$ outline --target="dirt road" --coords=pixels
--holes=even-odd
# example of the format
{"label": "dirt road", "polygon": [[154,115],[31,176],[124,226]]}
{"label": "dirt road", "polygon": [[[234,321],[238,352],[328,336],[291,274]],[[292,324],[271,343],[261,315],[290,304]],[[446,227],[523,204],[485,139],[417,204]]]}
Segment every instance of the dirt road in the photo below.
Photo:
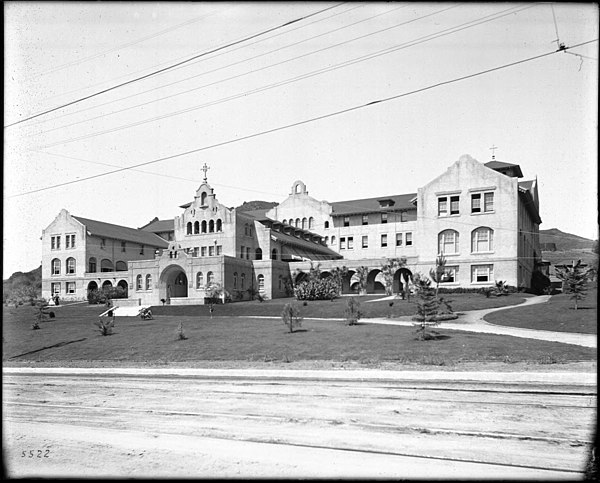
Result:
{"label": "dirt road", "polygon": [[499,377],[496,373],[470,377],[464,373],[414,375],[391,372],[378,377],[343,372],[318,378],[318,372],[267,374],[263,371],[214,372],[203,370],[167,374],[156,371],[113,371],[107,374],[97,370],[12,371],[4,368],[4,459],[9,476],[86,477],[217,477],[458,478],[579,479],[586,462],[596,416],[596,385],[588,380],[577,382],[577,378],[515,374]]}

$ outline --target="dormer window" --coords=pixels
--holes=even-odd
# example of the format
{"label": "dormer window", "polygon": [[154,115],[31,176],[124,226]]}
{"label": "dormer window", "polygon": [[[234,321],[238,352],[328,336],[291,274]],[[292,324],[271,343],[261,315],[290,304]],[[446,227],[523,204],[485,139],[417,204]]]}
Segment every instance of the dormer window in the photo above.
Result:
{"label": "dormer window", "polygon": [[382,199],[378,201],[380,205],[380,208],[388,208],[393,207],[395,203],[394,200],[390,199]]}

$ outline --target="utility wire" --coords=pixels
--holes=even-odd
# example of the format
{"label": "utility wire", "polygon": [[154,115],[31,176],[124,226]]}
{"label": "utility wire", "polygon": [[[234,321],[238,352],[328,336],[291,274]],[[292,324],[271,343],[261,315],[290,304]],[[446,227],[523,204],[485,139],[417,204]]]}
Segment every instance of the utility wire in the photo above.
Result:
{"label": "utility wire", "polygon": [[[513,11],[502,15],[494,14],[431,34],[391,47],[328,67],[320,69],[248,91],[173,112],[100,131],[94,132],[44,145],[39,147],[44,149],[118,131],[193,111],[268,90],[312,77],[384,55],[464,30],[517,12]],[[311,52],[275,64],[251,71],[253,73],[303,57],[310,55],[315,52]],[[217,84],[225,81],[221,80],[191,89],[182,93],[166,96],[169,98]],[[166,98],[162,98],[119,110],[113,113],[117,113],[156,102]],[[113,114],[112,113],[73,123],[66,126],[72,126]],[[248,73],[243,73],[224,80],[230,80],[243,76]],[[58,127],[44,132],[49,132],[62,128]],[[518,11],[533,7],[532,5],[522,8]],[[352,41],[353,39],[336,45],[337,46]],[[332,47],[326,47],[316,52],[326,50]],[[408,22],[423,18],[419,17]]]}
{"label": "utility wire", "polygon": [[[210,59],[213,59],[221,55],[229,54],[238,50],[243,49],[262,42],[278,37],[282,35],[286,35],[297,30],[305,28],[313,24],[318,23],[333,17],[338,16],[359,8],[364,7],[365,4],[360,4],[347,9],[333,14],[304,24],[288,30],[264,37],[258,39],[230,49],[226,52],[211,54]],[[169,64],[187,58],[190,54],[173,59],[129,73],[99,83],[48,97],[43,100],[47,100],[63,96],[91,88],[100,86],[108,82],[113,81],[155,68]],[[206,58],[201,58],[184,65],[181,65],[170,70],[171,72],[186,68],[193,65],[206,60]],[[52,119],[56,119],[70,114],[64,114]],[[165,74],[165,71],[156,75],[159,76]],[[47,122],[45,121],[37,121],[40,122]],[[81,110],[75,112],[81,112]]]}
{"label": "utility wire", "polygon": [[214,15],[219,12],[214,11],[202,16],[196,17],[187,21],[170,27],[150,35],[127,43],[122,44],[107,50],[57,66],[49,70],[32,75],[32,77],[41,77],[64,69],[76,65],[104,56],[108,54],[149,40],[197,22],[207,17]]}
{"label": "utility wire", "polygon": [[[406,4],[387,11],[352,23],[326,32],[321,34],[317,35],[283,46],[276,49],[247,58],[210,70],[206,71],[178,80],[149,89],[93,106],[68,113],[53,118],[40,121],[36,124],[40,124],[67,116],[71,116],[76,114],[108,105],[117,102],[142,95],[153,91],[158,90],[196,78],[200,77],[237,65],[283,50],[320,37],[355,25],[389,13],[399,9],[406,8]],[[191,90],[187,90],[182,92],[150,101],[151,102],[156,102],[173,96],[191,92]],[[65,127],[71,126],[78,123],[74,123],[38,133],[36,134],[41,134]],[[261,40],[250,44],[230,50],[228,54],[234,51],[262,41]],[[347,12],[353,9],[350,9],[343,12],[335,14],[327,18]],[[142,106],[148,103],[143,103],[129,108]],[[310,22],[299,28],[301,28],[316,22]],[[117,112],[123,112],[121,111],[115,111],[105,115],[111,115]],[[231,77],[218,82],[221,82],[235,78]],[[88,120],[96,119],[98,117],[80,121],[84,122]],[[250,71],[245,74],[249,74],[256,71]],[[196,61],[191,64],[199,62],[200,61]],[[319,21],[326,19],[320,19]],[[201,86],[201,88],[207,86]],[[277,36],[282,34],[277,34]]]}
{"label": "utility wire", "polygon": [[[561,51],[562,50],[556,50],[499,66],[438,83],[414,90],[334,112],[263,131],[194,149],[134,165],[83,178],[78,179],[41,188],[9,196],[5,196],[5,199],[17,197],[77,183],[144,166],[188,155],[231,144],[280,131],[321,120],[337,116],[378,104],[405,97],[436,88],[504,69],[549,56]],[[566,48],[574,48],[598,41],[598,39],[593,39]]]}
{"label": "utility wire", "polygon": [[335,5],[287,22],[255,34],[240,40],[235,41],[202,53],[180,62],[171,65],[161,69],[108,88],[95,93],[58,106],[9,124],[3,127],[7,128],[44,115],[97,96],[124,86],[143,80],[192,61],[210,54],[227,48],[276,30],[280,29],[316,15],[336,7],[344,3],[344,2]]}

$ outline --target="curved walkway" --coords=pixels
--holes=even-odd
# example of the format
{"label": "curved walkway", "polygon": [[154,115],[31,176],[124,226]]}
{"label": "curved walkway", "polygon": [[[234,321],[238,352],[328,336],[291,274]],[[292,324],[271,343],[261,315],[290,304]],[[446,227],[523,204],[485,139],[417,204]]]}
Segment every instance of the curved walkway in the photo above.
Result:
{"label": "curved walkway", "polygon": [[[539,330],[496,325],[485,321],[483,317],[489,313],[496,311],[510,309],[517,307],[548,302],[551,296],[545,295],[528,298],[520,304],[490,309],[477,310],[462,312],[458,319],[451,321],[444,321],[435,329],[446,329],[502,335],[564,343],[593,348],[597,348],[597,335]],[[411,316],[405,316],[395,320],[380,318],[361,319],[361,323],[373,323],[377,324],[411,326],[415,324]]]}

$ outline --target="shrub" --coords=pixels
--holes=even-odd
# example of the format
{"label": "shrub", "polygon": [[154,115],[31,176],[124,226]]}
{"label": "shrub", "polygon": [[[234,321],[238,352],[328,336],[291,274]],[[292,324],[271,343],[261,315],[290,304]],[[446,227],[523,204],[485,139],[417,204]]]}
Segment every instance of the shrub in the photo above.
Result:
{"label": "shrub", "polygon": [[100,331],[101,335],[105,336],[112,335],[113,333],[114,323],[114,319],[112,320],[104,320],[100,319],[92,324],[99,328],[97,329]]}
{"label": "shrub", "polygon": [[352,297],[348,299],[346,307],[344,312],[344,316],[349,325],[357,325],[359,320],[362,316],[362,315],[359,309],[361,304],[354,298]]}
{"label": "shrub", "polygon": [[40,323],[47,321],[50,317],[50,313],[48,303],[45,299],[40,299],[35,302],[35,319],[32,325],[32,330],[36,330],[40,329]]}
{"label": "shrub", "polygon": [[563,268],[556,268],[555,272],[557,277],[562,280],[565,290],[565,292],[571,294],[571,299],[575,301],[575,310],[578,310],[578,301],[584,299],[587,294],[587,285],[588,275],[586,270],[581,267],[581,259],[577,263],[573,262],[572,266],[566,266]]}
{"label": "shrub", "polygon": [[176,331],[176,333],[179,341],[180,340],[187,340],[188,338],[185,334],[182,321],[180,323]]}
{"label": "shrub", "polygon": [[299,300],[331,300],[337,297],[339,293],[339,286],[332,276],[327,278],[319,279],[313,279],[301,282],[294,287],[294,295]]}
{"label": "shrub", "polygon": [[292,333],[294,332],[294,328],[301,326],[302,318],[300,314],[300,310],[297,304],[293,303],[289,303],[284,306],[281,316],[283,323],[289,328],[289,332]]}
{"label": "shrub", "polygon": [[127,298],[127,291],[118,285],[114,287],[105,287],[100,290],[96,289],[88,292],[87,299],[89,304],[105,304],[109,301],[113,299],[118,299]]}
{"label": "shrub", "polygon": [[534,270],[532,274],[531,283],[531,292],[537,295],[546,294],[549,288],[551,291],[551,281],[548,277],[538,270]]}

